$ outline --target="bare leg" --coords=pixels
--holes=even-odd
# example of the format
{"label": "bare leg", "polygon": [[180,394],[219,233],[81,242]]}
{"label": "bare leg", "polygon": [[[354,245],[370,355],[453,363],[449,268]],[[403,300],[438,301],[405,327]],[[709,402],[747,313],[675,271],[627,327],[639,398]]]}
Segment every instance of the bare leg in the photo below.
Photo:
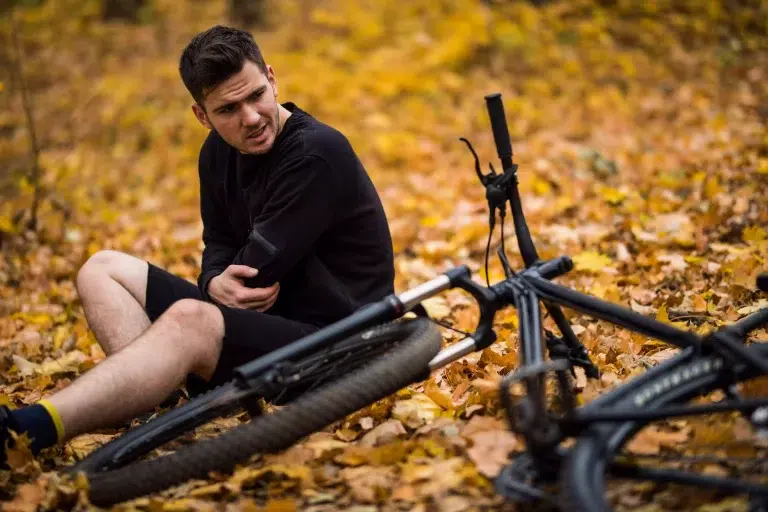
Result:
{"label": "bare leg", "polygon": [[218,308],[204,302],[191,299],[183,299],[173,304],[148,330],[118,352],[103,361],[67,387],[49,398],[61,416],[67,438],[95,429],[115,425],[128,420],[156,406],[191,373],[196,373],[207,380],[211,378],[219,358],[224,330],[224,320]]}
{"label": "bare leg", "polygon": [[148,264],[144,261],[129,255],[115,251],[105,250],[93,255],[83,266],[78,273],[76,285],[89,326],[94,333],[97,340],[107,355],[113,354],[130,343],[149,328],[150,321],[145,311]]}

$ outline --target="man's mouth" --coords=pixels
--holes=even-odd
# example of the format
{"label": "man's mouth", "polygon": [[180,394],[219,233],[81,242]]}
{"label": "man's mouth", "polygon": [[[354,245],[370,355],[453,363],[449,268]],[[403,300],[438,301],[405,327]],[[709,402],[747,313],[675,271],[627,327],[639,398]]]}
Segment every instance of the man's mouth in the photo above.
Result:
{"label": "man's mouth", "polygon": [[263,127],[256,131],[251,133],[252,134],[248,135],[248,138],[257,138],[261,136],[264,132],[267,126],[268,125],[264,125]]}

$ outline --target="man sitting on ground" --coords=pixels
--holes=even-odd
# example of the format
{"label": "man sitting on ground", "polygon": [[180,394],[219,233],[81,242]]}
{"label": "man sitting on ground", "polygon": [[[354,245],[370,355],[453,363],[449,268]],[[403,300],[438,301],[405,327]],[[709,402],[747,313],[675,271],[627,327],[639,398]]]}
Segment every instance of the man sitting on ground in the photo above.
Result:
{"label": "man sitting on ground", "polygon": [[184,382],[195,392],[228,381],[234,368],[341,319],[366,304],[393,293],[394,268],[392,242],[383,207],[370,178],[344,135],[290,103],[277,103],[278,87],[273,68],[266,64],[251,34],[225,26],[216,26],[195,36],[180,56],[180,74],[195,102],[191,108],[200,123],[211,130],[200,151],[199,172],[204,249],[198,287],[134,256],[107,250],[93,255],[78,272],[76,285],[89,325],[108,357],[66,388],[32,406],[15,410],[0,407],[0,462],[4,461],[9,429],[29,435],[33,452],[88,431],[120,424],[153,408]]}

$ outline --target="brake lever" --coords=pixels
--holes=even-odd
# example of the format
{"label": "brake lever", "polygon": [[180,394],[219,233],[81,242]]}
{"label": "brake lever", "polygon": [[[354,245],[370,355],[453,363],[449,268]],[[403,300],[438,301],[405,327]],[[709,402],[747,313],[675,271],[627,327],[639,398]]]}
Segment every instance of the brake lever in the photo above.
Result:
{"label": "brake lever", "polygon": [[481,182],[484,186],[487,185],[488,177],[482,174],[481,169],[479,158],[473,147],[467,138],[461,137],[459,140],[463,141],[467,146],[470,151],[474,157],[475,161],[475,170],[478,177]]}

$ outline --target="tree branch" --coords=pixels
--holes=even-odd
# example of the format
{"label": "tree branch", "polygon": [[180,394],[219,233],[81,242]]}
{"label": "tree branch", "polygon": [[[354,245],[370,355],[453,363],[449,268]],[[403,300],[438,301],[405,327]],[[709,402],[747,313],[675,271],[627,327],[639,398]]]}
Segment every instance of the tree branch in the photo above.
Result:
{"label": "tree branch", "polygon": [[15,81],[19,84],[22,100],[22,104],[25,116],[30,139],[32,166],[30,180],[33,186],[33,202],[31,212],[31,216],[27,228],[36,231],[37,227],[37,212],[39,203],[40,189],[40,182],[39,151],[31,102],[25,83],[22,65],[23,58],[21,45],[18,36],[16,20],[12,12],[11,19],[11,33],[12,45],[16,52],[16,64],[11,66],[12,71],[17,75]]}

